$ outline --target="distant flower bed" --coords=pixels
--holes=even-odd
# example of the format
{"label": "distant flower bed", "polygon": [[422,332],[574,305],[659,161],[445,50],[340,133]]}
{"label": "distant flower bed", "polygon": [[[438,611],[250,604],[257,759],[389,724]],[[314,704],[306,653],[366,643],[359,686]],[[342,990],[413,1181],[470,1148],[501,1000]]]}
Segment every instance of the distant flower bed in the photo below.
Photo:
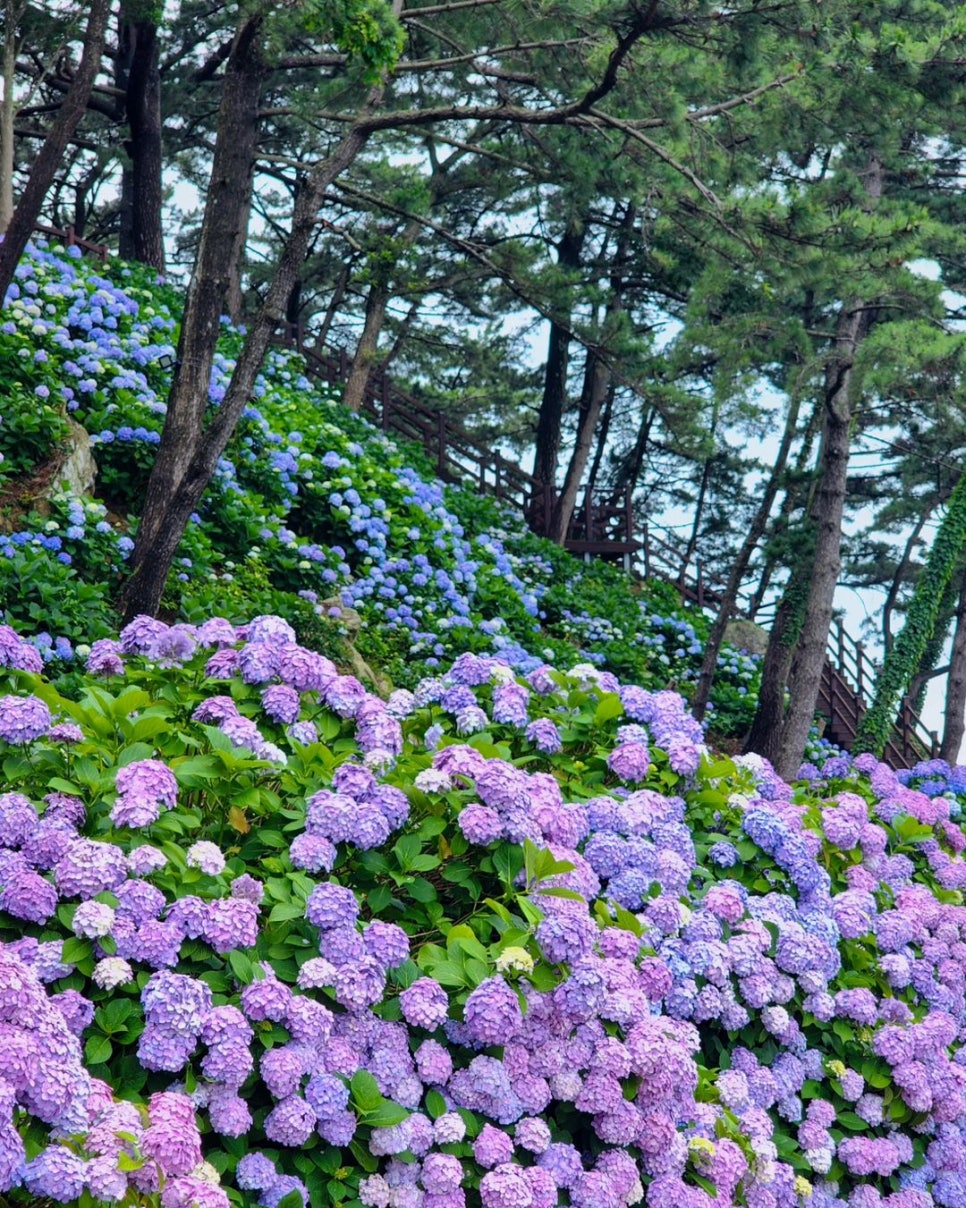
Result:
{"label": "distant flower bed", "polygon": [[563,672],[541,664],[520,677],[501,659],[465,651],[441,674],[381,700],[298,641],[286,620],[265,614],[240,627],[219,618],[173,627],[145,618],[90,646],[86,671],[59,691],[43,676],[39,651],[0,626],[0,746],[6,789],[0,801],[0,1189],[13,1200],[161,1202],[164,1208],[331,1203],[370,1208],[521,1208],[716,1205],[955,1208],[964,1188],[966,965],[964,835],[949,797],[916,791],[870,757],[830,759],[791,788],[758,759],[713,759],[679,694],[626,684],[590,663]]}
{"label": "distant flower bed", "polygon": [[[228,609],[237,621],[263,610],[311,620],[314,612],[337,626],[340,607],[356,609],[366,623],[359,639],[364,652],[399,683],[411,684],[465,650],[497,654],[523,672],[548,661],[587,661],[653,687],[671,683],[689,692],[701,660],[703,617],[632,595],[625,577],[613,567],[587,566],[524,531],[522,521],[472,492],[458,492],[433,480],[418,451],[399,449],[365,421],[348,413],[305,376],[302,360],[289,350],[271,350],[248,409],[178,552],[165,605],[192,621]],[[18,269],[0,327],[0,378],[3,384],[0,484],[17,499],[19,485],[63,437],[67,414],[90,434],[98,467],[97,500],[56,496],[43,515],[25,510],[0,537],[0,605],[9,621],[32,639],[47,661],[70,663],[75,645],[108,635],[113,625],[109,601],[120,585],[146,480],[162,429],[180,298],[139,267],[97,267],[51,249],[34,249]],[[729,649],[723,652],[715,691],[716,725],[730,732],[747,726],[757,685],[757,662]],[[209,405],[218,407],[230,377],[241,336],[226,325],[212,375]]]}

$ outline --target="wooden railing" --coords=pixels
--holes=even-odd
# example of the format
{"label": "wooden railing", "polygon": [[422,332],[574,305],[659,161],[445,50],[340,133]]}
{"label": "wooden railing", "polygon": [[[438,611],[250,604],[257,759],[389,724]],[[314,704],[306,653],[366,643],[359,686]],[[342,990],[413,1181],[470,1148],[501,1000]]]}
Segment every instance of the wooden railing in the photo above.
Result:
{"label": "wooden railing", "polygon": [[[863,643],[850,636],[840,619],[834,619],[828,637],[826,662],[823,668],[817,709],[827,718],[826,734],[839,745],[850,749],[867,708],[867,696],[873,690],[880,668],[867,653]],[[654,574],[674,583],[683,598],[702,608],[717,607],[723,598],[724,582],[704,570],[700,562],[696,562],[693,569],[683,566],[677,548],[654,532],[653,526],[645,526],[641,554],[645,575]],[[939,751],[939,738],[908,702],[903,702],[882,758],[893,768],[907,767],[925,758],[935,758]],[[751,596],[746,592],[738,601],[735,616],[751,619],[748,610],[742,606]]]}
{"label": "wooden railing", "polygon": [[36,224],[33,230],[50,238],[58,239],[67,247],[75,246],[103,261],[107,259],[109,251],[108,246],[95,243],[82,237],[77,236],[72,225],[62,229],[42,224]]}
{"label": "wooden railing", "polygon": [[[444,413],[398,388],[384,372],[376,371],[370,374],[363,394],[361,410],[383,430],[422,446],[442,480],[468,486],[498,499],[526,519],[535,532],[548,532],[557,497],[538,480],[489,446],[470,435]],[[617,506],[595,498],[585,491],[581,505],[574,511],[564,545],[572,553],[622,560],[629,571],[631,557],[641,544],[635,539],[630,490]],[[288,328],[282,342],[296,347],[305,358],[310,373],[333,385],[344,382],[348,377],[351,361],[346,351],[306,346],[299,328]]]}
{"label": "wooden railing", "polygon": [[[856,640],[848,633],[840,619],[834,619],[828,641],[829,657],[826,666],[834,670],[837,677],[823,676],[823,711],[829,718],[829,727],[839,735],[835,740],[846,746],[851,745],[866,709],[866,696],[873,688],[881,668],[870,658],[862,642]],[[930,729],[908,701],[904,701],[895,721],[884,758],[892,767],[905,767],[924,758],[938,757],[940,745],[938,733]]]}
{"label": "wooden railing", "polygon": [[[376,371],[368,377],[361,410],[385,431],[422,445],[442,480],[470,486],[499,499],[524,517],[534,530],[548,532],[556,498],[538,480],[488,446],[468,434],[444,414],[399,389],[384,372]],[[645,578],[655,575],[674,584],[683,598],[703,609],[718,606],[723,598],[724,582],[706,573],[700,561],[691,566],[682,562],[679,546],[659,535],[654,526],[645,525],[639,539],[635,534],[630,488],[619,504],[605,503],[586,492],[570,523],[564,547],[576,554],[620,559],[628,570],[636,557]],[[837,619],[830,630],[827,658],[823,669],[818,708],[828,718],[827,735],[842,747],[850,747],[867,706],[865,696],[874,683],[879,668]],[[908,704],[904,704],[884,754],[885,762],[897,769],[938,753],[938,738]],[[347,381],[351,361],[346,351],[306,346],[300,329],[292,327],[280,341],[299,348],[311,373],[332,385]],[[750,617],[750,592],[741,593],[734,615]]]}

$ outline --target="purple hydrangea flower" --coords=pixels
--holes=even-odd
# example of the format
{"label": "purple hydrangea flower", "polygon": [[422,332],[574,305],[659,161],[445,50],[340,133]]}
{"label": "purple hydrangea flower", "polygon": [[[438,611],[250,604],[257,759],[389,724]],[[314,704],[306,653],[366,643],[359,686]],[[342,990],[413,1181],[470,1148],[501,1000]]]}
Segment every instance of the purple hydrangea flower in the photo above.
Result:
{"label": "purple hydrangea flower", "polygon": [[46,704],[34,696],[21,696],[7,695],[0,698],[0,738],[10,744],[21,745],[31,742],[47,734],[52,724],[50,712]]}

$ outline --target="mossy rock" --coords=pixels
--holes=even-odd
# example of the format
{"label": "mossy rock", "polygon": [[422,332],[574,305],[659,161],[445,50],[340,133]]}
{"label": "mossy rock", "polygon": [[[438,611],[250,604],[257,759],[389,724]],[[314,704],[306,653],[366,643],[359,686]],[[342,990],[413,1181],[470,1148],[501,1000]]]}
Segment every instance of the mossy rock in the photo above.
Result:
{"label": "mossy rock", "polygon": [[729,622],[724,635],[725,642],[736,649],[755,655],[764,655],[767,649],[769,637],[768,631],[750,620],[744,619],[737,619]]}

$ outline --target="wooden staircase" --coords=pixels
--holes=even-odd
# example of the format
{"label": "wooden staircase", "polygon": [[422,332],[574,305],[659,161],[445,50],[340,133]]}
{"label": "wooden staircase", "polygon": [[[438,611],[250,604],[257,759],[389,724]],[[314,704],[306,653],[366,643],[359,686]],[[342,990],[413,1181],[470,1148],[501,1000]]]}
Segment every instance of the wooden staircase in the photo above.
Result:
{"label": "wooden staircase", "polygon": [[[421,445],[434,463],[437,475],[445,481],[474,486],[481,492],[496,497],[523,516],[533,530],[547,532],[557,496],[503,455],[472,437],[439,410],[432,409],[398,388],[382,370],[374,371],[368,380],[361,410],[385,431]],[[585,489],[582,505],[574,511],[564,544],[571,553],[620,561],[629,573],[635,556],[642,560],[644,578],[654,574],[674,584],[685,599],[703,609],[720,603],[722,583],[708,578],[698,562],[693,572],[681,561],[680,550],[645,527],[642,538],[635,535],[630,487],[618,506],[594,497]],[[827,655],[822,674],[817,709],[826,719],[825,735],[838,745],[849,750],[866,709],[866,689],[873,684],[879,669],[837,619],[830,630]],[[936,758],[939,748],[938,736],[908,704],[904,703],[882,757],[891,768],[908,767],[924,758]],[[277,342],[300,351],[311,374],[331,385],[345,383],[351,361],[345,350],[306,346],[300,326],[289,326]],[[76,236],[72,227],[63,230],[38,224],[36,231],[105,260],[108,248]],[[738,610],[737,615],[750,618],[749,612]]]}
{"label": "wooden staircase", "polygon": [[[548,532],[557,496],[545,489],[544,484],[493,449],[473,437],[439,410],[430,407],[398,388],[383,371],[371,372],[363,398],[362,412],[384,431],[422,446],[443,481],[471,486],[502,501],[523,517],[535,532]],[[573,513],[564,545],[571,553],[622,562],[629,572],[632,558],[642,545],[635,537],[630,488],[618,506],[594,497],[585,489],[582,503]],[[346,351],[305,345],[300,328],[288,328],[281,342],[300,351],[311,374],[333,386],[347,381],[351,361]]]}
{"label": "wooden staircase", "polygon": [[[874,686],[879,669],[867,653],[862,642],[853,639],[839,619],[834,619],[830,630],[816,709],[826,720],[824,735],[843,749],[851,749],[862,717],[867,709],[867,695]],[[724,584],[707,575],[698,562],[693,571],[682,566],[678,550],[646,526],[642,546],[645,575],[655,574],[675,584],[683,598],[703,608],[719,605]],[[904,703],[882,756],[884,762],[894,769],[909,767],[922,759],[938,757],[939,738],[908,703]],[[740,608],[736,615],[751,619],[750,610]]]}
{"label": "wooden staircase", "polygon": [[[362,412],[385,431],[423,446],[441,480],[473,487],[504,502],[525,519],[534,531],[547,531],[555,499],[539,481],[493,449],[472,437],[445,415],[399,389],[383,371],[371,373],[363,399]],[[640,536],[635,534],[630,488],[618,507],[594,498],[585,490],[583,505],[574,512],[564,545],[571,553],[620,561],[629,572],[636,557],[642,564],[644,578],[655,575],[675,584],[682,597],[702,609],[720,604],[723,583],[707,576],[699,562],[692,570],[682,563],[679,547],[657,536],[649,525]],[[817,711],[826,718],[825,736],[837,745],[849,750],[866,707],[866,692],[874,683],[878,668],[837,619],[830,630],[827,658],[823,668]],[[939,740],[910,706],[904,705],[882,757],[895,770],[938,755]],[[301,352],[310,373],[333,386],[346,382],[351,361],[345,350],[306,346],[300,328],[292,327],[278,341]],[[749,611],[738,609],[735,614],[751,619]]]}

